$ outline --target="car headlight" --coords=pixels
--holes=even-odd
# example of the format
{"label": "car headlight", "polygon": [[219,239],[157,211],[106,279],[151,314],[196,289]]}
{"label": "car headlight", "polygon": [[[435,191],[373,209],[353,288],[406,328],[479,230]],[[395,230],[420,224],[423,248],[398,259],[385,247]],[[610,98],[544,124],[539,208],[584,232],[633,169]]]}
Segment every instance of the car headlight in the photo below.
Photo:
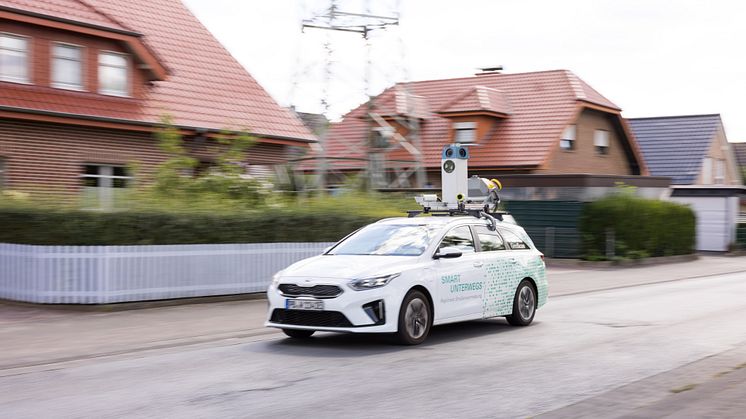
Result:
{"label": "car headlight", "polygon": [[392,280],[400,275],[400,273],[393,274],[371,278],[359,279],[351,281],[349,285],[353,290],[359,291],[381,287],[386,285]]}
{"label": "car headlight", "polygon": [[279,282],[281,271],[274,274],[274,276],[272,278],[271,285],[273,288],[277,287],[277,286]]}

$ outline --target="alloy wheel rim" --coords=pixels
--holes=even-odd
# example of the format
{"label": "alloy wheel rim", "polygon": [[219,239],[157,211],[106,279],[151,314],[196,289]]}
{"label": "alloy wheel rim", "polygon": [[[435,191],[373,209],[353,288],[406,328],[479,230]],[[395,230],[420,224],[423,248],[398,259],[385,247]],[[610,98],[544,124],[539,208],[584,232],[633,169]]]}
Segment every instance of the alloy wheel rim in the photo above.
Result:
{"label": "alloy wheel rim", "polygon": [[407,306],[405,314],[405,326],[409,335],[414,339],[420,339],[426,332],[429,320],[429,313],[426,305],[424,301],[416,297],[415,299],[411,300]]}
{"label": "alloy wheel rim", "polygon": [[528,320],[532,317],[535,303],[535,299],[533,291],[530,286],[524,286],[521,290],[519,294],[519,311],[521,316],[523,320]]}

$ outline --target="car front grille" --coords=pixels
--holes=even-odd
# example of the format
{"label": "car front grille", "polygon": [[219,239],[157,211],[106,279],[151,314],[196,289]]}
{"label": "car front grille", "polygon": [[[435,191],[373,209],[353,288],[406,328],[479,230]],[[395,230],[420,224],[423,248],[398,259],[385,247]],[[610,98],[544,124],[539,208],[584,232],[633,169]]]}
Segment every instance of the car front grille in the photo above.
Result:
{"label": "car front grille", "polygon": [[310,296],[318,298],[333,298],[343,293],[343,289],[338,286],[334,285],[317,285],[309,287],[305,287],[294,284],[281,284],[278,288],[281,294],[285,296]]}
{"label": "car front grille", "polygon": [[274,323],[290,325],[328,327],[353,327],[350,321],[342,313],[334,311],[320,311],[300,310],[274,309],[270,321]]}

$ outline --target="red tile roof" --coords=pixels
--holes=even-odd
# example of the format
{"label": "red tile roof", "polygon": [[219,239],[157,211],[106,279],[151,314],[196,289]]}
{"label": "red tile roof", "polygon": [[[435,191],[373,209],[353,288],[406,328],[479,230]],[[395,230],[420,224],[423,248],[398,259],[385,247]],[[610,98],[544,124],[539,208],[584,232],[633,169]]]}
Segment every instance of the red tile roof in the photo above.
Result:
{"label": "red tile roof", "polygon": [[[510,116],[497,122],[489,137],[479,141],[480,147],[470,160],[470,167],[500,167],[507,168],[540,166],[556,147],[562,131],[575,117],[579,107],[588,104],[618,115],[619,108],[569,71],[564,70],[514,74],[493,74],[462,78],[413,82],[407,87],[414,94],[424,97],[431,109],[439,110],[448,105],[453,99],[461,96],[478,98],[478,94],[470,96],[470,92],[497,91],[503,93],[490,98],[490,105],[497,96],[498,109],[506,110],[505,105],[509,104]],[[346,115],[340,123],[333,124],[326,142],[327,156],[365,158],[364,140],[367,136],[366,107],[361,106]],[[448,142],[451,121],[440,115],[432,114],[422,121],[420,135],[426,167],[438,167],[440,163],[440,149]],[[357,168],[360,164],[347,161],[332,161],[337,168]],[[405,156],[399,150],[390,155],[400,158]],[[467,107],[482,106],[480,101]]]}
{"label": "red tile roof", "polygon": [[169,113],[178,126],[214,129],[247,129],[256,135],[314,142],[315,137],[291,111],[280,106],[194,16],[180,0],[0,0],[0,5],[11,6],[61,19],[75,20],[84,23],[123,28],[142,34],[142,42],[155,53],[169,71],[167,78],[147,87],[144,100],[103,97],[93,93],[73,93],[40,86],[13,85],[4,82],[0,94],[0,105],[89,116],[118,118],[143,123],[157,123],[164,114]]}
{"label": "red tile roof", "polygon": [[123,26],[86,3],[85,0],[0,0],[0,7],[5,7],[21,11],[43,15],[83,23],[113,30],[123,31],[121,30],[131,31]]}
{"label": "red tile roof", "polygon": [[401,86],[395,86],[395,87],[380,95],[373,102],[374,107],[373,112],[383,116],[408,116],[425,119],[431,116],[431,112],[428,106],[426,98],[408,92]]}
{"label": "red tile roof", "polygon": [[507,115],[511,113],[511,107],[509,101],[506,96],[502,91],[484,86],[476,86],[473,88],[469,89],[442,108],[437,112],[446,113],[478,112],[480,111]]}

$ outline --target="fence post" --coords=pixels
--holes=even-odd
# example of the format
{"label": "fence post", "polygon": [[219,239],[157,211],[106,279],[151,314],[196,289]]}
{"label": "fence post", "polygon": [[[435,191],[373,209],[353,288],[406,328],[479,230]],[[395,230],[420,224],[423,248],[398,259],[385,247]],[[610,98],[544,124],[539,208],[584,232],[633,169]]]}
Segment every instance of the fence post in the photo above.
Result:
{"label": "fence post", "polygon": [[610,228],[606,228],[606,258],[609,260],[613,259],[615,255],[615,231]]}
{"label": "fence post", "polygon": [[554,257],[555,239],[555,227],[545,227],[545,256],[550,257],[550,258]]}

